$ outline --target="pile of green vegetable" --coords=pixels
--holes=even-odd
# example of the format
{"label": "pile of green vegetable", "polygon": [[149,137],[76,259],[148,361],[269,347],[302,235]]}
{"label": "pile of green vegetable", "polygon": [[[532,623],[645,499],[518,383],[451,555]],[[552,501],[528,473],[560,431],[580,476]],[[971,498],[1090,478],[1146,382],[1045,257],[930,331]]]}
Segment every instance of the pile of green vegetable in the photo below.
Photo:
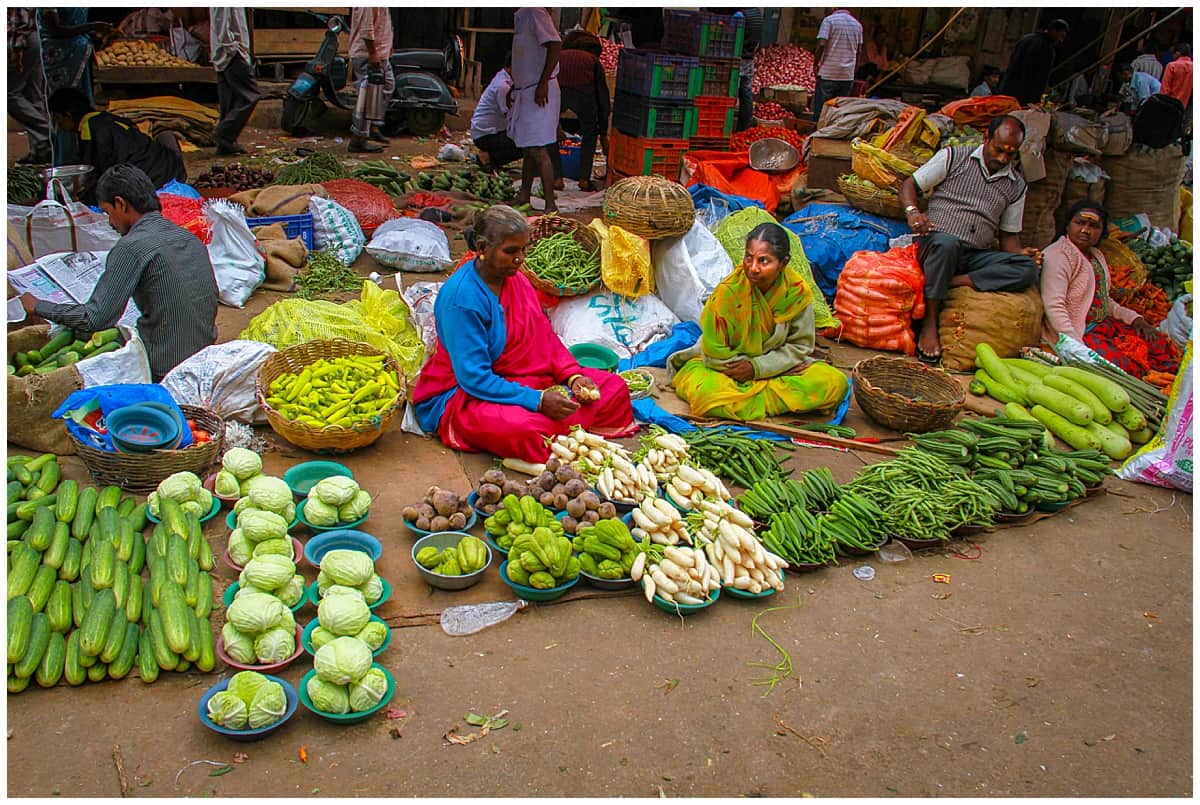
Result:
{"label": "pile of green vegetable", "polygon": [[319,183],[336,179],[349,178],[350,174],[339,160],[329,152],[315,152],[294,163],[288,164],[276,172],[273,185],[298,185]]}
{"label": "pile of green vegetable", "polygon": [[1162,289],[1169,300],[1173,301],[1185,292],[1183,284],[1193,277],[1193,250],[1192,245],[1173,236],[1169,244],[1154,248],[1146,241],[1139,238],[1126,241],[1126,245],[1141,259],[1147,271],[1148,279],[1152,284]]}
{"label": "pile of green vegetable", "polygon": [[266,590],[284,587],[290,584],[295,575],[295,565],[284,557],[271,555],[252,559],[243,570],[239,580],[239,589],[226,611],[226,622],[222,631],[223,649],[230,658],[244,665],[273,664],[285,661],[296,652],[296,623],[291,609],[277,596]]}
{"label": "pile of green vegetable", "polygon": [[372,502],[371,494],[360,488],[355,479],[342,476],[331,476],[320,481],[312,487],[304,505],[304,517],[310,524],[322,527],[330,527],[355,521],[367,516]]}
{"label": "pile of green vegetable", "polygon": [[147,510],[152,517],[159,518],[162,499],[169,498],[175,501],[185,513],[190,513],[201,519],[211,511],[214,498],[211,492],[203,486],[201,479],[193,473],[185,471],[172,474],[162,481],[156,489],[148,495],[146,503]]}
{"label": "pile of green vegetable", "polygon": [[600,278],[601,268],[599,247],[589,253],[571,234],[560,232],[536,241],[526,252],[525,266],[540,279],[561,289],[577,289],[589,287]]}
{"label": "pile of green vegetable", "polygon": [[482,541],[472,536],[466,536],[454,547],[448,547],[441,550],[431,546],[425,547],[414,556],[417,563],[431,572],[448,576],[462,576],[474,573],[484,568],[488,560],[487,548]]}
{"label": "pile of green vegetable", "polygon": [[410,182],[411,176],[408,172],[400,170],[383,160],[372,160],[360,163],[351,172],[351,177],[368,183],[382,190],[390,195],[401,195],[417,188]]}
{"label": "pile of green vegetable", "polygon": [[321,601],[318,607],[318,626],[313,629],[310,636],[314,649],[318,649],[340,637],[353,637],[363,642],[374,653],[387,640],[388,628],[383,622],[371,619],[369,607],[361,593],[353,588],[336,585],[328,587],[329,593]]}
{"label": "pile of green vegetable", "polygon": [[378,705],[387,693],[389,686],[387,678],[381,669],[372,663],[372,651],[363,641],[353,637],[338,637],[317,649],[314,656],[315,675],[308,680],[306,691],[314,706],[320,711],[335,714],[344,714],[369,710]]}
{"label": "pile of green vegetable", "polygon": [[546,528],[555,536],[561,536],[564,528],[551,511],[540,504],[537,499],[529,495],[518,497],[513,494],[506,494],[502,500],[502,507],[484,521],[485,530],[502,550],[511,551],[516,539],[521,536],[530,534],[537,528]]}
{"label": "pile of green vegetable", "polygon": [[629,578],[632,565],[640,551],[628,528],[620,519],[601,519],[594,524],[582,525],[572,541],[582,572],[596,578],[611,580]]}
{"label": "pile of green vegetable", "polygon": [[246,448],[232,447],[222,456],[221,469],[217,472],[214,483],[214,493],[224,497],[246,496],[249,492],[249,481],[262,474],[262,460],[259,454]]}
{"label": "pile of green vegetable", "polygon": [[296,283],[298,287],[297,297],[309,300],[343,292],[354,292],[361,289],[363,281],[353,269],[329,251],[314,251],[309,253],[307,265],[304,270],[296,274]]}
{"label": "pile of green vegetable", "polygon": [[318,596],[322,601],[329,595],[347,594],[352,595],[357,593],[368,606],[373,605],[381,599],[383,594],[383,583],[374,566],[374,562],[368,554],[356,550],[339,549],[330,551],[322,558],[317,578]]}
{"label": "pile of green vegetable", "polygon": [[287,419],[322,428],[331,426],[346,427],[378,417],[396,402],[399,392],[399,383],[396,373],[386,367],[383,355],[346,355],[330,359],[319,359],[299,372],[283,372],[270,383],[266,402]]}
{"label": "pile of green vegetable", "polygon": [[7,198],[10,203],[18,204],[38,201],[42,199],[44,192],[44,183],[39,174],[39,169],[32,166],[17,163],[8,166],[7,187]]}
{"label": "pile of green vegetable", "polygon": [[549,589],[574,580],[580,572],[581,560],[573,555],[573,546],[570,540],[546,526],[537,526],[530,532],[523,533],[515,537],[508,558],[507,571],[508,579],[517,584],[538,589]]}
{"label": "pile of green vegetable", "polygon": [[113,485],[100,489],[65,479],[53,453],[32,458],[21,455],[8,458],[8,601],[7,644],[9,692],[22,692],[34,678],[41,687],[52,687],[64,677],[70,685],[126,677],[136,666],[143,681],[152,683],[162,670],[213,669],[215,662],[213,636],[208,617],[212,607],[212,571],[215,561],[197,517],[166,496],[160,500],[160,519],[149,542],[143,538],[146,509]]}
{"label": "pile of green vegetable", "polygon": [[212,722],[228,729],[240,730],[264,728],[276,723],[282,719],[287,709],[286,693],[280,684],[255,671],[242,671],[233,675],[225,689],[214,694],[207,703],[207,713]]}
{"label": "pile of green vegetable", "polygon": [[46,374],[84,359],[116,350],[124,345],[118,328],[110,328],[92,334],[86,342],[80,339],[69,329],[63,329],[50,339],[44,347],[26,352],[16,352],[8,368],[8,375],[24,376],[35,373]]}
{"label": "pile of green vegetable", "polygon": [[795,447],[789,442],[753,438],[728,427],[699,428],[679,435],[687,442],[693,462],[745,488],[768,477],[782,477],[786,474],[782,466],[790,457],[780,461],[775,452],[776,448],[791,451]]}

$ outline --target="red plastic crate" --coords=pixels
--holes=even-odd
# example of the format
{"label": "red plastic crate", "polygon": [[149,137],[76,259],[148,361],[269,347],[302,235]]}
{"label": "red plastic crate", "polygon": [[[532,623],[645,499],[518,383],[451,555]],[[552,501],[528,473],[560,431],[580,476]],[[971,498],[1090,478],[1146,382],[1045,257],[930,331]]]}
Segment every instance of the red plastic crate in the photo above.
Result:
{"label": "red plastic crate", "polygon": [[610,134],[610,148],[609,165],[626,175],[658,175],[678,182],[682,165],[682,154],[691,148],[688,140],[677,140],[638,138],[626,135],[614,128]]}
{"label": "red plastic crate", "polygon": [[719,138],[710,138],[694,137],[689,140],[689,151],[711,150],[720,151],[730,151],[731,137]]}
{"label": "red plastic crate", "polygon": [[712,139],[717,138],[723,138],[727,140],[732,136],[737,119],[738,109],[738,99],[726,97],[697,97],[694,102],[698,112],[694,138]]}

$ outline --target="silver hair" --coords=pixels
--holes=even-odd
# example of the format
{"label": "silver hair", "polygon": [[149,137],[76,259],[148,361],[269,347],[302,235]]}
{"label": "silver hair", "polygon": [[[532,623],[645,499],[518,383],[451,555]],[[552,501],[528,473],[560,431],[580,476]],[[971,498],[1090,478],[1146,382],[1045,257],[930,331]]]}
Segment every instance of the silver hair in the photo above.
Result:
{"label": "silver hair", "polygon": [[524,216],[514,208],[504,205],[496,205],[476,211],[474,219],[474,233],[478,251],[482,252],[487,247],[494,247],[513,235],[529,231],[529,226]]}

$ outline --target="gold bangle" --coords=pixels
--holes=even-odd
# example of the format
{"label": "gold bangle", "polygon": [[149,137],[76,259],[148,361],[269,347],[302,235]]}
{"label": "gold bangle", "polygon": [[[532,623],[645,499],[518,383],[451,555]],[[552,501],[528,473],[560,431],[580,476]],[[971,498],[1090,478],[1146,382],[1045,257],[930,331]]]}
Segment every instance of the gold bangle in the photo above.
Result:
{"label": "gold bangle", "polygon": [[576,373],[576,374],[569,376],[566,382],[567,387],[570,388],[575,380],[585,376],[581,373]]}

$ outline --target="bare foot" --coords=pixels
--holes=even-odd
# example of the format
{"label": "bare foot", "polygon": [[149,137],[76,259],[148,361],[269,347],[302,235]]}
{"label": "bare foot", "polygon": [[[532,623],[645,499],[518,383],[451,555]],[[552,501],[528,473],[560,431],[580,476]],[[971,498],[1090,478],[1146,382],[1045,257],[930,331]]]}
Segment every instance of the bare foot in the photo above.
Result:
{"label": "bare foot", "polygon": [[917,345],[918,353],[932,360],[940,359],[941,353],[940,339],[937,328],[937,317],[927,315],[922,324],[918,339]]}

